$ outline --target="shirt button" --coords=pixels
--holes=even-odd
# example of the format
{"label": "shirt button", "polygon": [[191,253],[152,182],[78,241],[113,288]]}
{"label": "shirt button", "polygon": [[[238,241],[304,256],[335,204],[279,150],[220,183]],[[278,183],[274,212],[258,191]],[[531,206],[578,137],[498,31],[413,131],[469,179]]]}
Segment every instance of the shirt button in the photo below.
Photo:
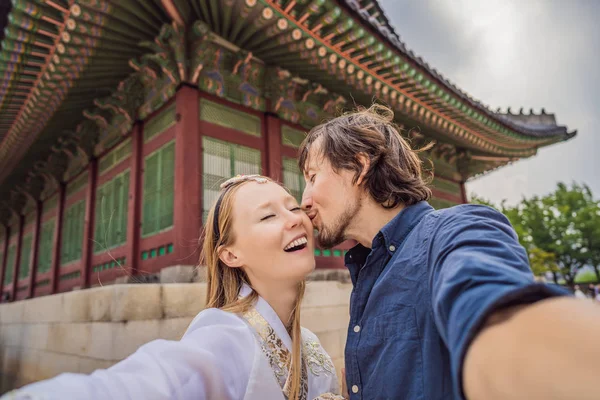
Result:
{"label": "shirt button", "polygon": [[355,333],[358,333],[360,330],[361,329],[359,325],[355,325],[353,329]]}
{"label": "shirt button", "polygon": [[397,249],[395,247],[394,245],[390,245],[389,248],[390,251],[393,252]]}
{"label": "shirt button", "polygon": [[357,392],[358,394],[359,389],[357,385],[353,385],[352,388],[352,392],[356,394]]}

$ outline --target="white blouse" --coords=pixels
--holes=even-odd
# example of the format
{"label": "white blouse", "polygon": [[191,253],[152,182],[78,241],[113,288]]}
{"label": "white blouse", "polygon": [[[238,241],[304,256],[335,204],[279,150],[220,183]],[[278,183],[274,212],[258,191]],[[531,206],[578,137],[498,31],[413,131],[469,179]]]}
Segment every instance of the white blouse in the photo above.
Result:
{"label": "white blouse", "polygon": [[[14,399],[73,400],[113,399],[118,400],[189,400],[210,399],[285,400],[283,389],[288,373],[284,360],[285,356],[291,354],[292,340],[278,316],[266,301],[259,297],[255,308],[242,316],[216,309],[205,309],[196,316],[180,341],[155,340],[142,346],[131,356],[105,370],[98,370],[89,375],[65,373],[51,379],[31,384],[3,396],[2,400]],[[305,366],[303,382],[308,400],[317,398],[340,399],[338,385],[335,369],[328,355],[321,346],[316,335],[302,327],[303,351]],[[251,289],[246,287],[242,289],[242,296],[248,295]]]}

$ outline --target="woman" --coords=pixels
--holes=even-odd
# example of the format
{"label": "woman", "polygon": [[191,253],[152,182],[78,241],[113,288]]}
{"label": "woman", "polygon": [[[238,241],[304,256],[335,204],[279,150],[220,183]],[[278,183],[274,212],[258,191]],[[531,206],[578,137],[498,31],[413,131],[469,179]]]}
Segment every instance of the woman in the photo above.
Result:
{"label": "woman", "polygon": [[11,399],[292,399],[343,399],[337,393],[337,377],[330,358],[320,345],[315,335],[300,326],[300,305],[304,291],[304,278],[315,268],[312,228],[309,218],[301,211],[296,201],[284,188],[265,177],[253,175],[233,178],[224,183],[219,198],[209,213],[205,227],[202,261],[208,268],[207,308],[195,317],[180,342],[157,340],[143,346],[131,356],[106,370],[98,370],[90,375],[64,374],[50,380],[32,384],[6,396]]}

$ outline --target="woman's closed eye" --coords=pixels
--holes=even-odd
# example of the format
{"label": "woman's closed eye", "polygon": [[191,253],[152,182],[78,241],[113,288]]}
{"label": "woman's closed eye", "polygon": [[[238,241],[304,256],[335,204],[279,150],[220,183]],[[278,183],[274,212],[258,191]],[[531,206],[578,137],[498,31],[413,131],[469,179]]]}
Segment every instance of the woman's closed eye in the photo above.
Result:
{"label": "woman's closed eye", "polygon": [[[277,216],[274,214],[268,214],[261,218],[260,221],[264,221],[274,217]],[[296,212],[301,211],[303,210],[299,207],[295,207],[290,210],[292,212]]]}

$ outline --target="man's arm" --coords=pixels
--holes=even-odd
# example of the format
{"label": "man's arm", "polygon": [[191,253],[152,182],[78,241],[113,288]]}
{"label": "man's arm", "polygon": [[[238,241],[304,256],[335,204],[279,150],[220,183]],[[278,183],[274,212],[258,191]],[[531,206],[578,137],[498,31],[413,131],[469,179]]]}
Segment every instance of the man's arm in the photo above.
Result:
{"label": "man's arm", "polygon": [[[553,393],[571,373],[562,365],[569,362],[579,365],[571,359],[585,355],[586,351],[576,351],[579,329],[569,321],[576,314],[583,322],[577,323],[590,325],[594,315],[584,311],[569,311],[582,305],[570,297],[564,297],[568,292],[555,286],[536,283],[530,270],[527,255],[506,217],[498,212],[484,206],[462,206],[440,213],[431,233],[428,263],[433,314],[438,331],[449,351],[454,392],[456,399],[481,400],[546,399],[528,395],[522,386],[549,385],[547,390]],[[565,304],[566,313],[559,314],[553,304]],[[596,370],[600,381],[600,362],[593,360],[598,366],[587,367]],[[542,380],[539,376],[550,372],[551,381]],[[469,371],[465,371],[467,354],[469,354]],[[551,360],[559,365],[555,375]],[[574,399],[571,395],[557,398]],[[512,390],[519,395],[510,396]],[[551,335],[561,335],[560,340]]]}
{"label": "man's arm", "polygon": [[463,387],[468,400],[542,399],[546,400],[561,399],[599,399],[598,384],[600,377],[600,307],[592,302],[563,297],[543,300],[531,305],[518,306],[492,314],[487,320],[486,324],[470,345],[464,362],[463,377]]}

